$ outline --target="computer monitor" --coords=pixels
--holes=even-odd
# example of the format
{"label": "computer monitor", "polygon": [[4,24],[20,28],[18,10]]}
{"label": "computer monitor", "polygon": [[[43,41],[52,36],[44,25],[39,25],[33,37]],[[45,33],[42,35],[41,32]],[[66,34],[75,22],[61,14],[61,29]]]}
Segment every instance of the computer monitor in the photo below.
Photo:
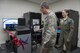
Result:
{"label": "computer monitor", "polygon": [[25,18],[18,18],[18,26],[26,26],[26,23]]}
{"label": "computer monitor", "polygon": [[16,18],[3,18],[3,29],[6,30],[15,31],[18,25],[18,19]]}

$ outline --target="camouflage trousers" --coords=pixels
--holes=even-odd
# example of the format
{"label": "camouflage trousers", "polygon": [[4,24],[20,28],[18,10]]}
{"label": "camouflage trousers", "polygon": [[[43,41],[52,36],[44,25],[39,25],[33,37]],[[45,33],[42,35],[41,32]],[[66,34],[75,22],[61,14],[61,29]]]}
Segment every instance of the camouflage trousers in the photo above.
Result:
{"label": "camouflage trousers", "polygon": [[62,39],[60,40],[59,41],[59,49],[58,47],[59,53],[63,53],[64,48],[63,50],[65,44],[65,49],[66,53],[71,53],[71,41],[69,42],[65,41],[67,40]]}
{"label": "camouflage trousers", "polygon": [[[54,44],[52,45],[51,46],[50,42],[48,42],[44,45],[42,45],[41,51],[42,49],[41,53],[58,53],[56,47],[55,49]],[[55,50],[56,50],[56,51],[55,52]]]}

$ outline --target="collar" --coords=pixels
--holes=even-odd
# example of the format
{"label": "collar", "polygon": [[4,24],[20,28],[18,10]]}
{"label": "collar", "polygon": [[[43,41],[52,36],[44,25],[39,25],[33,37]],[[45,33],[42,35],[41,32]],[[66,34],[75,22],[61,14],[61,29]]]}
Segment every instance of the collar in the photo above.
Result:
{"label": "collar", "polygon": [[45,19],[49,16],[55,13],[52,12],[52,10],[48,10],[48,15],[47,13]]}
{"label": "collar", "polygon": [[64,20],[64,21],[68,19],[68,17],[66,17],[62,19]]}
{"label": "collar", "polygon": [[48,14],[46,14],[45,18],[46,20],[46,17],[50,15],[51,14],[51,10],[48,10]]}
{"label": "collar", "polygon": [[48,14],[48,16],[52,14],[52,12],[53,11],[49,10],[47,16]]}

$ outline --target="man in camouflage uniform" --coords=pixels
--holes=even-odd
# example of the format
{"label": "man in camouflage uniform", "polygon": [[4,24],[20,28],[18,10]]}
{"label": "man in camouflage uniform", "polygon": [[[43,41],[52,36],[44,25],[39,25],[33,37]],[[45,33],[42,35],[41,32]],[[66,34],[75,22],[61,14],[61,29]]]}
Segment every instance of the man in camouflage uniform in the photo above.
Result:
{"label": "man in camouflage uniform", "polygon": [[71,42],[72,36],[74,29],[74,23],[73,19],[69,18],[68,14],[68,10],[64,10],[63,9],[62,14],[64,18],[61,20],[60,24],[61,22],[61,32],[59,42],[60,47],[59,50],[60,53],[63,53],[63,47],[65,44],[65,49],[66,53],[71,53]]}
{"label": "man in camouflage uniform", "polygon": [[45,2],[44,1],[41,5],[41,9],[40,9],[43,14],[47,16],[46,17],[44,21],[44,25],[43,32],[44,30],[42,40],[43,40],[42,43],[42,53],[53,53],[55,51],[53,49],[55,45],[56,41],[56,34],[57,36],[56,31],[57,22],[55,14],[51,11],[49,9],[49,5]]}

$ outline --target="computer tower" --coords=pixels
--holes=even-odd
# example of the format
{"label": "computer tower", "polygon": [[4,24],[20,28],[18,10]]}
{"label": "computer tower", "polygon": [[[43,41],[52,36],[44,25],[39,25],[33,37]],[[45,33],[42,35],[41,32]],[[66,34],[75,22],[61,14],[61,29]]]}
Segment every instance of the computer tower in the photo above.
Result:
{"label": "computer tower", "polygon": [[17,49],[17,52],[20,53],[31,53],[31,33],[27,34],[19,35],[17,37],[18,39],[23,41],[27,43],[26,44],[22,43],[23,45],[24,46],[20,45]]}
{"label": "computer tower", "polygon": [[[24,13],[23,17],[25,18],[26,21],[26,27],[30,28],[31,31],[31,50],[32,50],[32,53],[39,53],[40,52],[40,50],[39,51],[37,51],[39,46],[41,45],[41,42],[42,42],[42,31],[38,29],[41,29],[42,26],[41,26],[41,13],[29,12],[28,13]],[[37,51],[37,52],[36,51]]]}
{"label": "computer tower", "polygon": [[71,46],[71,50],[73,50],[77,49],[78,45],[77,47],[78,43],[78,34],[79,22],[79,12],[75,10],[70,9],[69,12],[69,17],[73,19],[74,21],[74,30],[72,38]]}

